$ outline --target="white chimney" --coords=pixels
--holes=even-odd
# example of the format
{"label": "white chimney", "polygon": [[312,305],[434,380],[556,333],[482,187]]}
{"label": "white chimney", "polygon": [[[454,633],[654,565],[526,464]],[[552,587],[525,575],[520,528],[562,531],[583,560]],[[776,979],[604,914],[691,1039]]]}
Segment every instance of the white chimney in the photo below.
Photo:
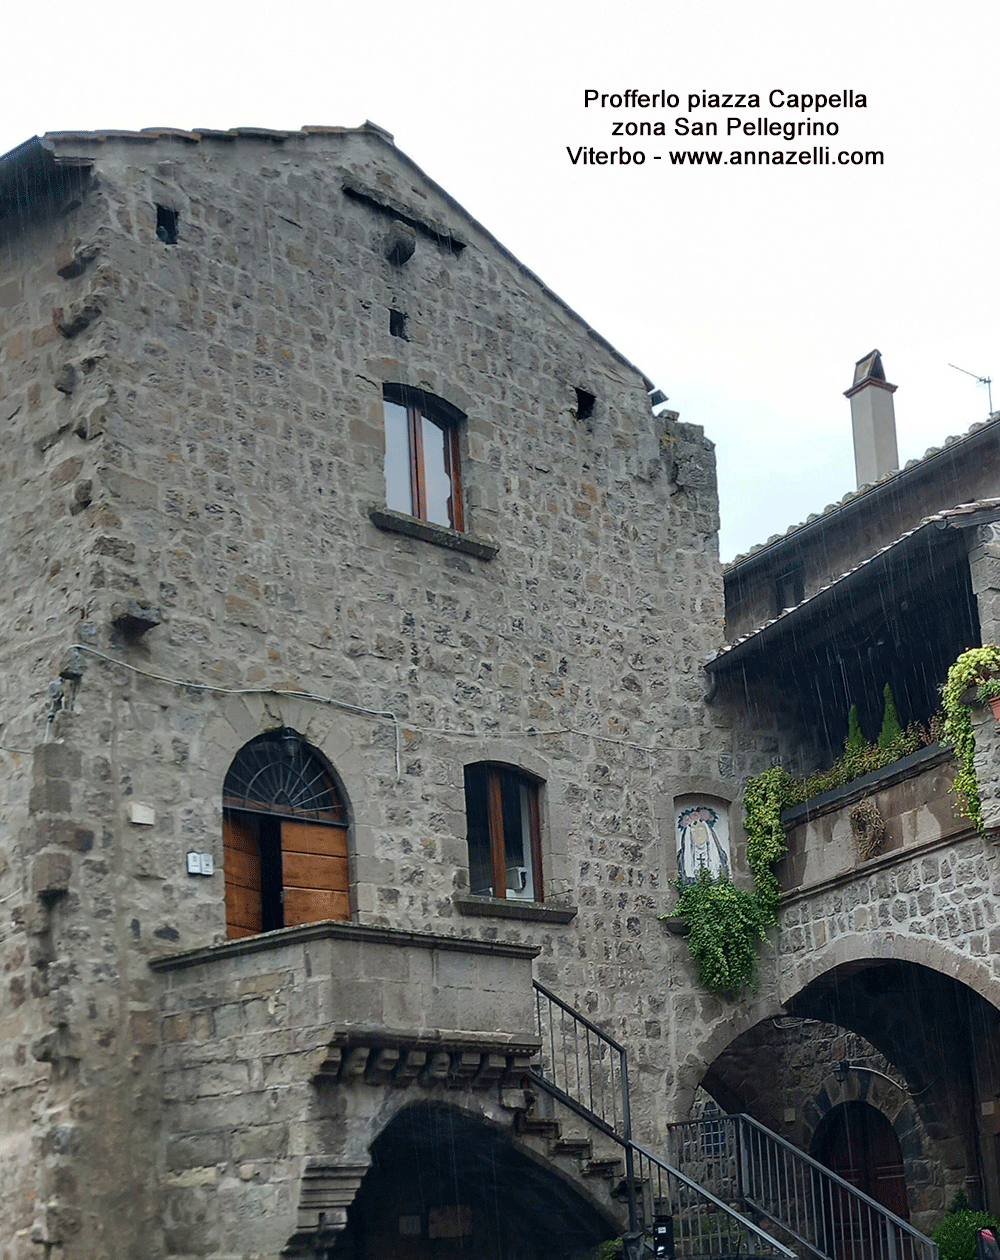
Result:
{"label": "white chimney", "polygon": [[894,413],[893,394],[897,387],[886,382],[880,352],[876,349],[856,363],[852,387],[844,395],[850,399],[857,482],[858,487],[875,481],[899,467]]}

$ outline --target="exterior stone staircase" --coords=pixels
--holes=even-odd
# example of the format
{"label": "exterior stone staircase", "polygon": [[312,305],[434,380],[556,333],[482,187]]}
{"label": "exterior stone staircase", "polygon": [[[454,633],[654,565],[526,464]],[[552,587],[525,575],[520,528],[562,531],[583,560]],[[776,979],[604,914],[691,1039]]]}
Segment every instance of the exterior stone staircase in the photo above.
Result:
{"label": "exterior stone staircase", "polygon": [[[518,1121],[519,1131],[547,1144],[548,1158],[567,1158],[579,1163],[579,1175],[607,1179],[609,1205],[627,1200],[629,1260],[637,1260],[659,1223],[669,1222],[670,1248],[657,1255],[722,1260],[737,1256],[808,1257],[812,1260],[938,1260],[937,1246],[903,1220],[748,1116],[728,1116],[671,1126],[669,1160],[641,1147],[631,1136],[626,1049],[538,983],[534,982],[541,1052],[530,1068],[536,1102]],[[573,1117],[571,1128],[565,1129],[563,1117]]]}

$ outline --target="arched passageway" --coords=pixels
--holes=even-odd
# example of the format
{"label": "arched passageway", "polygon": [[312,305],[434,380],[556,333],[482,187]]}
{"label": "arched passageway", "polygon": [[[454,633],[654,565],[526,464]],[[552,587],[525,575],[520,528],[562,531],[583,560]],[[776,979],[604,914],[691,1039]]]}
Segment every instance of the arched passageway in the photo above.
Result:
{"label": "arched passageway", "polygon": [[372,1144],[372,1164],[348,1212],[348,1224],[330,1254],[332,1260],[534,1260],[586,1260],[598,1242],[617,1235],[622,1227],[568,1180],[518,1146],[502,1131],[452,1106],[424,1103],[400,1111]]}
{"label": "arched passageway", "polygon": [[792,996],[781,1016],[766,1018],[734,1040],[711,1063],[702,1084],[726,1111],[745,1111],[803,1149],[814,1151],[835,1110],[847,1103],[866,1104],[881,1116],[899,1144],[910,1213],[914,1226],[929,1233],[959,1190],[995,1212],[1000,1206],[997,1152],[1000,1142],[1000,1016],[994,1005],[955,978],[918,964],[897,959],[858,959],[830,968]]}

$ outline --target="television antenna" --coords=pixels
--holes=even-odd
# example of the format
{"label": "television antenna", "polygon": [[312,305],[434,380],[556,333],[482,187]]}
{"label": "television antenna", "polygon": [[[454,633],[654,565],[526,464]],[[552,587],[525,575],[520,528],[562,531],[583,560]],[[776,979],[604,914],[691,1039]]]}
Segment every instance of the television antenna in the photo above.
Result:
{"label": "television antenna", "polygon": [[989,414],[993,415],[991,386],[992,378],[985,376],[981,376],[949,363],[952,368],[972,377],[977,380],[978,383],[986,385],[988,390],[989,408]]}

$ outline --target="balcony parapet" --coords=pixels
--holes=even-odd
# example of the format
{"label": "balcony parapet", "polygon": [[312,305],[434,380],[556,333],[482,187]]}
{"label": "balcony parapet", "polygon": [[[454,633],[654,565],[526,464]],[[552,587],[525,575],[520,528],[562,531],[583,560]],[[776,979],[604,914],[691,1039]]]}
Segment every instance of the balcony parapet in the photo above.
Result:
{"label": "balcony parapet", "polygon": [[[890,765],[781,813],[789,849],[778,870],[784,900],[823,887],[853,879],[860,871],[867,873],[923,851],[955,843],[971,834],[970,823],[955,813],[955,798],[949,791],[954,775],[952,751],[937,744],[926,747]],[[853,836],[850,816],[853,807],[864,800],[875,806],[886,828],[878,853],[864,856]]]}

